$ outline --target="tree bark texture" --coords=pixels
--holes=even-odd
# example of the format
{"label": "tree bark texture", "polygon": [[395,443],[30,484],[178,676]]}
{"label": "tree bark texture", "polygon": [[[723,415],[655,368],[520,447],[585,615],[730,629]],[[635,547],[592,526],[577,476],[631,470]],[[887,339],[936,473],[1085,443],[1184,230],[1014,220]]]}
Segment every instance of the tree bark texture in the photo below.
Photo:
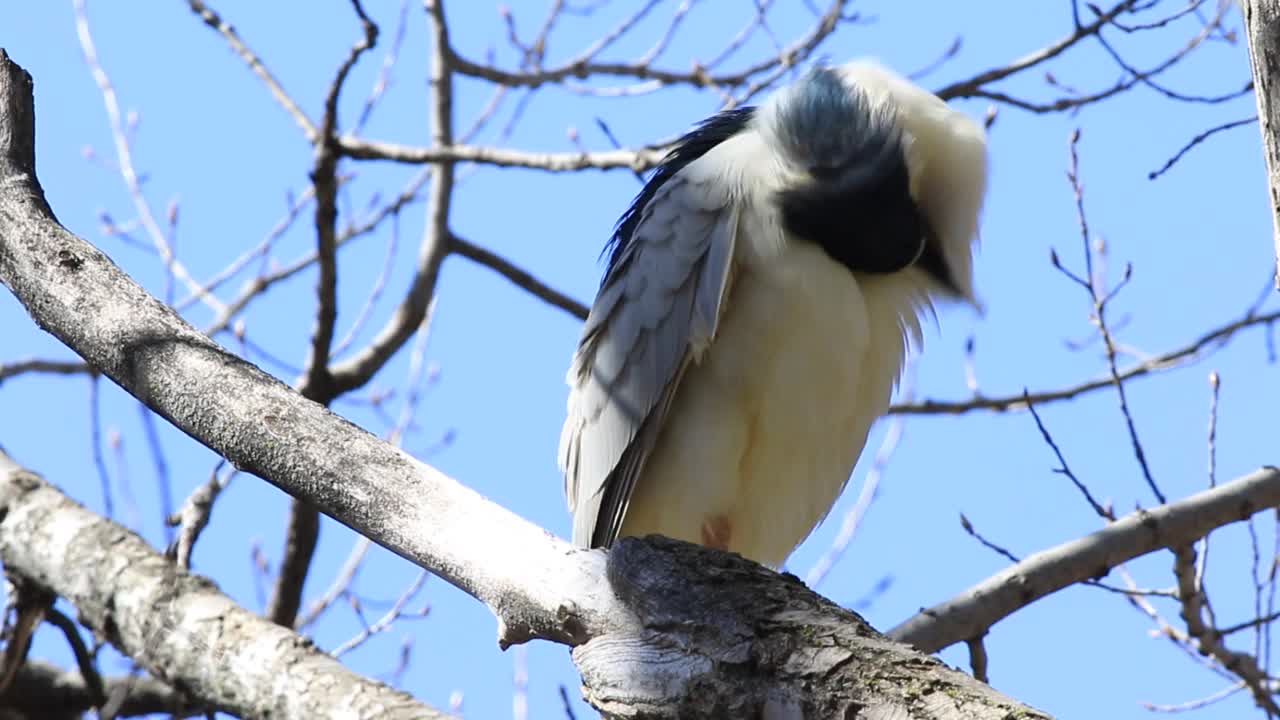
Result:
{"label": "tree bark texture", "polygon": [[1268,173],[1269,195],[1273,220],[1273,230],[1276,258],[1276,284],[1280,289],[1280,0],[1240,0],[1239,4],[1245,21],[1252,67],[1253,80],[1260,129]]}
{"label": "tree bark texture", "polygon": [[307,720],[330,717],[377,720],[444,718],[407,694],[357,674],[301,636],[241,608],[206,579],[181,570],[134,533],[84,508],[0,451],[0,560],[5,568],[67,599],[76,607],[80,621],[163,682],[238,717]]}

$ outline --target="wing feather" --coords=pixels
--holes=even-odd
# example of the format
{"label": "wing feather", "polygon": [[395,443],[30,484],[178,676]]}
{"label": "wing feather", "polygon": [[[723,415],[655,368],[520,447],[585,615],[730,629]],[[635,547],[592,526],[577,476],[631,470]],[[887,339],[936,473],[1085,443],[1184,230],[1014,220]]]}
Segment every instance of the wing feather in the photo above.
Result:
{"label": "wing feather", "polygon": [[570,388],[567,419],[561,437],[560,461],[570,510],[574,513],[574,542],[582,547],[608,546],[616,538],[637,480],[655,444],[686,367],[699,359],[713,340],[731,283],[735,243],[739,229],[739,209],[724,179],[705,173],[696,161],[666,181],[646,205],[629,241],[612,262],[587,320],[567,378]]}

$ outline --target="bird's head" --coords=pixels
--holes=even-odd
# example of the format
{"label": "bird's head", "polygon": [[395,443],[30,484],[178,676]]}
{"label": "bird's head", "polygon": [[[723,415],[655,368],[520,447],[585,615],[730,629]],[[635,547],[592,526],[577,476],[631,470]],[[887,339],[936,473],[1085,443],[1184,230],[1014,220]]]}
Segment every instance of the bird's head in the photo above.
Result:
{"label": "bird's head", "polygon": [[871,61],[858,61],[836,68],[818,67],[762,105],[757,121],[767,141],[776,147],[784,167],[778,194],[784,227],[797,236],[817,243],[856,273],[883,274],[912,270],[923,273],[933,291],[977,304],[972,283],[972,251],[986,185],[987,159],[983,127],[930,93]]}

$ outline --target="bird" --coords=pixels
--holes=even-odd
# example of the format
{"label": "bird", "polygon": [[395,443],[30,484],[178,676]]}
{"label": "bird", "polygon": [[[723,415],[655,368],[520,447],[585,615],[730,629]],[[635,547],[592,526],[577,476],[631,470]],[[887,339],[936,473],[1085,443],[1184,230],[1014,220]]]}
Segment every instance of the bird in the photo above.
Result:
{"label": "bird", "polygon": [[973,257],[987,185],[988,161],[984,126],[874,59],[858,59],[839,66],[818,64],[759,104],[720,111],[696,125],[673,144],[616,225],[604,251],[606,267],[567,373],[569,392],[558,454],[577,547],[608,548],[620,537],[664,536],[738,554],[776,570],[829,513],[852,473],[874,422],[887,412],[909,352],[922,345],[922,323],[944,302],[982,308],[973,289]]}

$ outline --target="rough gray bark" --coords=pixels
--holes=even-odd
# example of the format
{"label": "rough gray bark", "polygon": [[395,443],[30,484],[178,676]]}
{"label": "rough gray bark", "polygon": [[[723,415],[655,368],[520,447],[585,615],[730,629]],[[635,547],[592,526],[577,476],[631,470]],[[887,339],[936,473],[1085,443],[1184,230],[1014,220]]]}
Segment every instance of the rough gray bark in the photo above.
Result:
{"label": "rough gray bark", "polygon": [[610,553],[607,576],[618,597],[642,621],[640,627],[596,638],[574,649],[574,659],[582,673],[586,698],[609,718],[855,718],[862,720],[941,718],[1037,720],[1049,717],[1015,702],[933,657],[904,652],[907,647],[882,636],[860,617],[807,589],[795,575],[782,576],[737,556],[653,536],[642,541],[622,538]]}
{"label": "rough gray bark", "polygon": [[1259,123],[1268,171],[1270,197],[1272,209],[1277,268],[1276,283],[1280,288],[1280,0],[1240,0],[1239,4],[1244,17],[1252,65],[1252,70]]}
{"label": "rough gray bark", "polygon": [[[144,667],[152,676],[239,717],[308,720],[325,717],[414,720],[446,717],[417,702],[413,697],[355,673],[299,635],[239,607],[210,581],[183,571],[132,532],[80,506],[38,476],[21,468],[0,450],[0,560],[8,573],[17,573],[73,603],[83,624]],[[0,698],[0,707],[12,704]]]}
{"label": "rough gray bark", "polygon": [[[576,646],[587,697],[613,717],[687,717],[684,711],[729,709],[736,716],[785,718],[838,710],[864,718],[1043,718],[1047,716],[1001,696],[979,681],[877,634],[856,615],[839,609],[797,583],[737,558],[670,541],[627,541],[610,553],[578,550],[312,402],[211,341],[134,283],[103,254],[57,224],[43,197],[35,173],[31,78],[0,50],[0,278],[38,323],[135,397],[199,442],[387,548],[442,577],[487,604],[499,620],[499,642],[510,643],[541,637]],[[37,553],[22,570],[65,590],[77,605],[102,600],[93,592],[116,587],[86,566],[76,578],[42,565]],[[140,564],[138,580],[165,602],[177,592],[211,592],[199,582],[167,565]],[[228,602],[203,606],[192,632],[242,615]],[[64,543],[65,520],[48,518],[45,528],[0,521],[0,537],[19,527]],[[216,705],[236,701],[235,688],[210,677],[205,698]],[[149,618],[106,616],[121,631],[144,632]],[[140,637],[119,637],[128,653],[144,651]],[[48,496],[51,491],[23,490],[15,496]],[[172,648],[166,662],[190,661]],[[322,686],[290,686],[298,692],[323,691]],[[0,548],[25,551],[0,538]],[[172,617],[181,624],[196,620],[185,615]]]}

